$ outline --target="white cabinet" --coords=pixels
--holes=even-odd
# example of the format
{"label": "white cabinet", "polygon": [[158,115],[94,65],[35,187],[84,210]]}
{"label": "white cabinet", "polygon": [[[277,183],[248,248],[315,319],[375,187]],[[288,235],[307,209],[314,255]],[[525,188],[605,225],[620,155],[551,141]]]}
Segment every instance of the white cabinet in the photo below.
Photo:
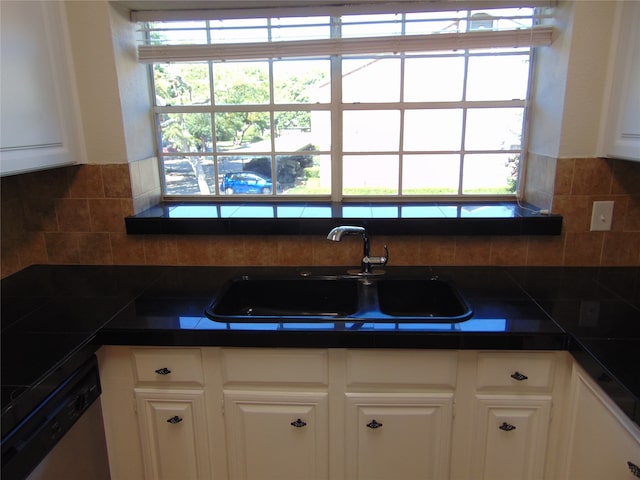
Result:
{"label": "white cabinet", "polygon": [[409,393],[401,394],[395,393],[353,394],[347,393],[345,466],[346,470],[345,478],[356,480],[389,480],[396,479],[413,480],[444,479],[449,478],[449,468],[451,440],[453,393]]}
{"label": "white cabinet", "polygon": [[223,349],[222,356],[224,411],[228,458],[229,478],[235,480],[325,480],[329,478],[329,443],[328,354],[327,350],[269,349]]}
{"label": "white cabinet", "polygon": [[326,392],[307,392],[291,391],[283,392],[229,391],[225,390],[225,423],[227,435],[229,471],[230,479],[247,480],[315,480],[328,479],[328,428],[329,424],[328,411],[328,396]]}
{"label": "white cabinet", "polygon": [[640,2],[634,1],[617,2],[616,21],[614,25],[614,40],[612,44],[612,65],[610,77],[609,104],[605,115],[604,138],[604,155],[611,157],[640,161],[640,6]]}
{"label": "white cabinet", "polygon": [[[587,480],[615,479],[621,480],[638,478],[640,471],[640,428],[628,419],[602,390],[581,368],[576,365],[573,372],[569,422],[567,428],[566,453],[567,463],[563,478]],[[638,472],[634,475],[632,469]]]}
{"label": "white cabinet", "polygon": [[[566,353],[562,352],[465,352],[466,360],[470,367],[466,374],[473,386],[469,394],[472,402],[462,414],[468,423],[468,439],[463,441],[470,455],[459,452],[456,460],[460,461],[461,467],[455,474],[470,480],[529,480],[554,478],[553,473],[556,457],[553,453],[559,431],[556,425],[552,430],[551,413],[553,404],[562,405],[564,386]],[[463,435],[459,428],[458,435]]]}
{"label": "white cabinet", "polygon": [[138,418],[144,461],[145,478],[161,480],[190,480],[207,479],[211,477],[208,459],[208,441],[204,394],[202,390],[137,389],[135,395],[137,403]]}
{"label": "white cabinet", "polygon": [[[218,349],[182,348],[136,348],[114,347],[102,347],[98,354],[103,392],[101,397],[112,480],[206,480],[227,478],[224,444],[222,413],[222,400],[218,393],[220,385]],[[205,372],[204,361],[212,366]]]}
{"label": "white cabinet", "polygon": [[131,355],[135,379],[134,393],[136,401],[137,413],[144,465],[145,479],[150,480],[171,480],[179,478],[186,480],[206,479],[211,477],[208,455],[209,450],[207,428],[207,418],[205,406],[204,376],[200,349],[155,349],[133,349]]}
{"label": "white cabinet", "polygon": [[430,480],[544,480],[634,478],[628,464],[640,466],[640,431],[577,366],[571,373],[572,359],[568,352],[374,349],[180,348],[104,347],[98,352],[103,392],[101,396],[112,480],[162,479],[231,480]]}
{"label": "white cabinet", "polygon": [[453,417],[453,406],[457,379],[458,351],[398,350],[343,350],[344,359],[341,363],[344,386],[344,425],[336,425],[344,439],[344,478],[350,480],[391,480],[395,479],[418,480],[436,480],[449,478]]}
{"label": "white cabinet", "polygon": [[0,174],[5,175],[78,163],[82,161],[83,149],[81,140],[82,136],[71,54],[67,38],[65,2],[29,1],[12,1],[3,0],[0,4],[0,106]]}
{"label": "white cabinet", "polygon": [[507,395],[477,395],[477,402],[475,438],[471,462],[475,480],[510,480],[515,479],[526,480],[543,479],[550,415],[551,397]]}

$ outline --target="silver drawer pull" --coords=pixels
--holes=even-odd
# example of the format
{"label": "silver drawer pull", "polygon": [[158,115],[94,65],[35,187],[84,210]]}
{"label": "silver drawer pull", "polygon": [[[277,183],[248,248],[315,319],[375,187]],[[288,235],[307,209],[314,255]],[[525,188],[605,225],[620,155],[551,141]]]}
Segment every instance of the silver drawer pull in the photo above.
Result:
{"label": "silver drawer pull", "polygon": [[523,381],[528,379],[529,378],[525,375],[520,373],[520,372],[517,371],[510,375],[511,377],[512,378],[518,381]]}
{"label": "silver drawer pull", "polygon": [[628,461],[627,464],[631,473],[632,473],[635,477],[640,478],[640,467],[632,462]]}
{"label": "silver drawer pull", "polygon": [[182,418],[176,415],[168,419],[167,422],[172,424],[176,424],[182,422],[183,420]]}
{"label": "silver drawer pull", "polygon": [[165,367],[155,370],[155,373],[159,375],[167,375],[171,373],[171,370]]}
{"label": "silver drawer pull", "polygon": [[504,431],[508,432],[512,431],[516,429],[516,426],[503,422],[498,428]]}

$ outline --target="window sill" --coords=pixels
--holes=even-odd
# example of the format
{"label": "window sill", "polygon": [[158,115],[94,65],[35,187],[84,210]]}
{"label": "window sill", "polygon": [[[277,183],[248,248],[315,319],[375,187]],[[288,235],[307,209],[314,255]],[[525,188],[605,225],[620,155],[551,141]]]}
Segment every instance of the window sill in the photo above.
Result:
{"label": "window sill", "polygon": [[162,203],[138,214],[124,218],[127,234],[162,235],[170,234],[219,235],[323,235],[336,225],[352,224],[366,227],[371,234],[387,235],[560,235],[562,226],[562,216],[555,214],[539,214],[537,208],[528,205],[524,208],[514,202],[462,203],[363,203],[343,204],[321,203],[286,203],[282,202],[266,203],[235,202],[231,203]]}

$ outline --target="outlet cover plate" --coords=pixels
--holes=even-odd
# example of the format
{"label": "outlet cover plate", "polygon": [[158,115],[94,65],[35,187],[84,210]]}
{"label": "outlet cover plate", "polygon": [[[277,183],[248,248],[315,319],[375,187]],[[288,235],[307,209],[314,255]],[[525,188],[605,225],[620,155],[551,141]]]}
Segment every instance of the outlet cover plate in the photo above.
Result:
{"label": "outlet cover plate", "polygon": [[613,215],[614,201],[594,201],[593,205],[590,231],[607,231],[611,230],[612,220]]}

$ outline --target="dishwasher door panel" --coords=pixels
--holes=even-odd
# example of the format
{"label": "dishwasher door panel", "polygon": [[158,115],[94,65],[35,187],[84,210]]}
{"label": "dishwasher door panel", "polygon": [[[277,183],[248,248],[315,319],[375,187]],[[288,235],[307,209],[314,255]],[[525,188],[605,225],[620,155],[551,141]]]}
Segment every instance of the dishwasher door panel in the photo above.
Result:
{"label": "dishwasher door panel", "polygon": [[110,480],[110,475],[101,406],[97,400],[90,408],[86,410],[74,425],[62,438],[54,448],[28,476],[26,480]]}

